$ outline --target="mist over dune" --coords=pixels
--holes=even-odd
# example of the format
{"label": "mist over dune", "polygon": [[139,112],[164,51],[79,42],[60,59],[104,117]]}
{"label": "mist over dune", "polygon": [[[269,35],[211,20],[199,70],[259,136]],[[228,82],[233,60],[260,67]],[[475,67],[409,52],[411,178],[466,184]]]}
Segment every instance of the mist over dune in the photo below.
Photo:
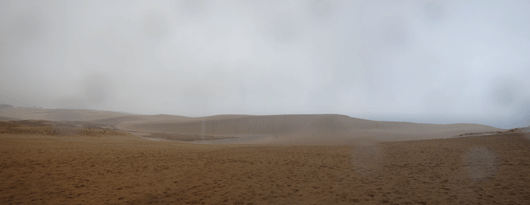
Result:
{"label": "mist over dune", "polygon": [[163,0],[98,1],[83,0],[0,0],[0,204],[224,204],[484,204],[530,204],[530,54],[530,0],[486,0],[478,1],[436,0]]}
{"label": "mist over dune", "polygon": [[[85,109],[110,110],[148,115],[167,114],[196,117],[229,114],[273,115],[284,114],[315,114],[334,113],[374,120],[403,121],[422,123],[474,123],[509,129],[530,125],[530,82],[523,76],[530,76],[530,19],[527,15],[530,3],[524,0],[502,1],[388,1],[303,0],[241,1],[166,0],[154,1],[54,1],[2,0],[0,7],[0,104],[12,104],[27,107],[33,106],[56,109]],[[56,117],[72,119],[77,117],[72,115]]]}
{"label": "mist over dune", "polygon": [[91,110],[79,110],[20,108],[9,107],[0,110],[0,117],[7,119],[27,119],[61,121],[74,121],[89,122],[113,127],[125,131],[137,133],[143,136],[147,136],[151,134],[163,134],[164,139],[192,141],[207,141],[213,143],[239,143],[262,144],[287,144],[339,145],[356,143],[360,140],[387,141],[398,141],[449,138],[468,133],[504,131],[503,129],[477,124],[425,124],[405,122],[375,121],[335,114],[277,115],[221,115],[202,117],[192,117],[168,115],[137,115],[114,112]]}
{"label": "mist over dune", "polygon": [[476,124],[445,124],[447,125],[374,121],[355,118],[342,115],[325,114],[323,115],[278,115],[256,116],[232,116],[195,119],[191,118],[180,122],[157,122],[132,124],[124,129],[142,132],[151,132],[177,134],[219,136],[234,136],[239,137],[256,136],[260,137],[252,143],[293,144],[351,144],[360,139],[370,139],[378,141],[396,141],[447,138],[470,132],[488,132],[501,131],[502,129]]}

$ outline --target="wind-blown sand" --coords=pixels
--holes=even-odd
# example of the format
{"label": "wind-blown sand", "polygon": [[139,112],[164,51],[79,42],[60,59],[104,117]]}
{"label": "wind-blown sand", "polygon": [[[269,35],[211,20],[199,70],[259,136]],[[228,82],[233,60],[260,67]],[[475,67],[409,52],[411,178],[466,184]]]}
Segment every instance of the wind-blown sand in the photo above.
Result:
{"label": "wind-blown sand", "polygon": [[[530,198],[530,135],[522,129],[506,131],[480,125],[428,125],[394,122],[377,122],[336,115],[240,116],[217,116],[199,119],[176,116],[142,116],[126,115],[99,119],[94,114],[92,122],[14,121],[0,121],[0,204],[530,204]],[[134,131],[166,140],[155,141],[127,133]],[[247,141],[237,139],[238,134],[258,137]],[[486,135],[461,133],[469,130],[490,132]],[[187,142],[174,141],[173,137],[187,137]],[[197,134],[204,139],[189,144]],[[198,144],[221,140],[223,144]],[[407,139],[421,139],[426,132],[425,140],[403,141]],[[15,115],[4,115],[5,117],[23,119]],[[113,129],[122,126],[128,132]],[[233,138],[213,140],[225,136]]]}

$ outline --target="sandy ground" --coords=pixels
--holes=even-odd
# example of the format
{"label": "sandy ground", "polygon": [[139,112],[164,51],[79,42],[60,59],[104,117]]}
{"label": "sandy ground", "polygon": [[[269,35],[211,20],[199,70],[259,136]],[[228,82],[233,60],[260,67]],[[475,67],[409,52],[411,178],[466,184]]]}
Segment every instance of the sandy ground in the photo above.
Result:
{"label": "sandy ground", "polygon": [[130,134],[96,127],[72,126],[77,132],[56,132],[58,124],[32,121],[21,123],[2,123],[0,132],[0,204],[530,204],[530,135],[517,131],[489,135],[458,138],[392,142],[378,142],[374,140],[359,141],[355,144],[346,146],[333,146],[210,145],[193,144],[173,141],[152,141]]}

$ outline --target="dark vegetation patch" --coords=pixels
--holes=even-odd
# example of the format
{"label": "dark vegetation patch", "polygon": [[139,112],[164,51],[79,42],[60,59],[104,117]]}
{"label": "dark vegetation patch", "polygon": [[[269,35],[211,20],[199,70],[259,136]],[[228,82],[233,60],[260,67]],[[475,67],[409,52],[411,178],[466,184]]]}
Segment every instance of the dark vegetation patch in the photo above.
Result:
{"label": "dark vegetation patch", "polygon": [[0,104],[0,109],[8,108],[12,108],[13,106],[12,105],[4,104]]}
{"label": "dark vegetation patch", "polygon": [[168,140],[181,141],[195,141],[208,140],[212,140],[229,139],[236,138],[238,137],[228,136],[220,136],[210,135],[190,134],[176,134],[158,133],[154,133],[145,137],[149,138],[162,139]]}
{"label": "dark vegetation patch", "polygon": [[89,136],[112,135],[128,135],[124,132],[122,132],[108,126],[91,123],[81,122],[59,122],[39,120],[21,120],[19,121],[0,121],[0,134],[27,134],[48,135],[67,136],[74,135]]}

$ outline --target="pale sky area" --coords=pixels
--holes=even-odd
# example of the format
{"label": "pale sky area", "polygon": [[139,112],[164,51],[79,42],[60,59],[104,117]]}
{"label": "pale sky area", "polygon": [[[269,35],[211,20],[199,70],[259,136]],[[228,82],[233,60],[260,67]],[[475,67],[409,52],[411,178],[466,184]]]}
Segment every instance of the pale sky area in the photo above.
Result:
{"label": "pale sky area", "polygon": [[115,111],[139,114],[167,114],[189,116],[202,116],[224,114],[312,114],[333,113],[374,120],[403,121],[425,123],[478,123],[504,128],[529,126],[530,120],[530,0],[476,0],[430,1],[314,0],[290,1],[259,0],[119,1],[46,1],[0,0],[0,103],[48,108],[91,109]]}

